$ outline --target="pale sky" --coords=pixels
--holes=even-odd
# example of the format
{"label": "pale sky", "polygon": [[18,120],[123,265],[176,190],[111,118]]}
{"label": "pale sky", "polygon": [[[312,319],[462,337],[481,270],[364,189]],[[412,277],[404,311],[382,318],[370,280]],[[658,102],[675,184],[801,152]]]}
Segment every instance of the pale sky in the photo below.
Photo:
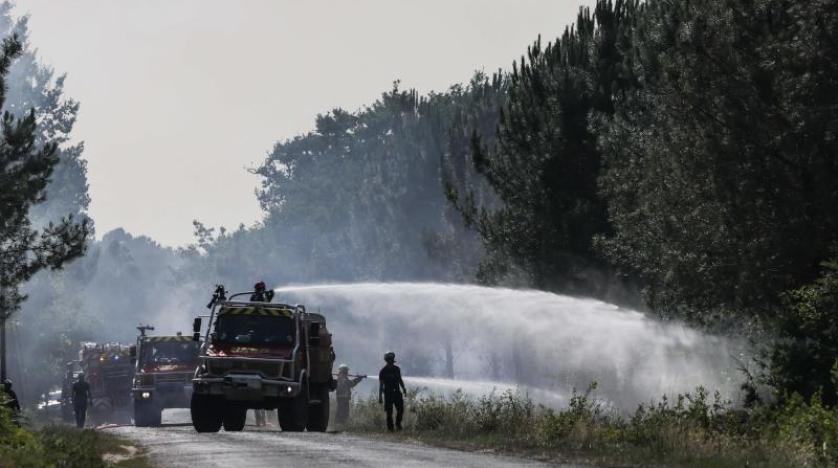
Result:
{"label": "pale sky", "polygon": [[260,180],[244,170],[260,163],[276,142],[313,129],[315,116],[336,107],[354,111],[371,102],[400,78],[403,88],[443,91],[452,84],[467,81],[475,70],[509,69],[538,35],[552,40],[574,19],[580,4],[593,5],[594,0],[346,0],[321,1],[213,0],[18,0],[16,14],[30,13],[30,39],[42,61],[67,74],[66,94],[82,103],[74,138],[85,141],[92,201],[90,210],[97,227],[97,237],[119,226],[134,234],[148,235],[166,246],[184,245],[192,241],[192,220],[232,228],[257,221],[262,217],[254,193]]}

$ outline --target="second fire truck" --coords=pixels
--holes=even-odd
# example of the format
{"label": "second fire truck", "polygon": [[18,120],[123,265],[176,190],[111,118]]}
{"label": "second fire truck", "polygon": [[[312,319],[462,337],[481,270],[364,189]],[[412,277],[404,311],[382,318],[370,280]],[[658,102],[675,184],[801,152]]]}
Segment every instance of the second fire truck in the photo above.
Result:
{"label": "second fire truck", "polygon": [[192,391],[192,379],[196,367],[200,343],[180,334],[167,336],[149,336],[145,333],[155,328],[148,326],[140,326],[136,346],[132,348],[132,356],[136,363],[136,368],[132,389],[134,422],[136,426],[160,426],[163,408],[189,408]]}

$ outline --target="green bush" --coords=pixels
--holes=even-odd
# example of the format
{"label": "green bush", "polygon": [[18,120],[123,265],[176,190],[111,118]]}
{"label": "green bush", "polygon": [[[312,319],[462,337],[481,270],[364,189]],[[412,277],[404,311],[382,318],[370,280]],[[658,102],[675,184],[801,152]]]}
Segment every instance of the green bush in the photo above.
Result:
{"label": "green bush", "polygon": [[43,466],[44,448],[36,434],[17,426],[12,420],[10,410],[4,407],[0,407],[0,468],[15,467],[25,468]]}
{"label": "green bush", "polygon": [[474,422],[482,433],[502,433],[506,435],[518,435],[521,427],[528,427],[533,424],[535,408],[532,402],[528,399],[523,398],[515,392],[509,390],[498,396],[492,394],[481,397],[476,404],[462,397],[463,403],[472,406]]}
{"label": "green bush", "polygon": [[807,400],[817,393],[825,404],[832,406],[838,404],[838,388],[835,371],[838,366],[838,304],[838,255],[831,260],[823,263],[820,277],[813,283],[784,294],[784,307],[775,321],[774,340],[767,359],[770,384],[783,394],[799,393]]}
{"label": "green bush", "polygon": [[799,395],[795,394],[788,398],[785,404],[773,411],[777,427],[776,436],[777,442],[795,453],[800,461],[822,465],[838,466],[838,410],[825,407],[821,402],[821,397],[817,394],[813,395],[808,403]]}
{"label": "green bush", "polygon": [[48,426],[37,433],[45,450],[44,466],[75,467],[104,467],[107,465],[103,462],[101,451],[103,447],[101,434],[92,430],[79,430],[66,426]]}
{"label": "green bush", "polygon": [[537,428],[539,439],[544,444],[548,446],[585,446],[590,444],[590,438],[593,434],[595,428],[602,425],[608,426],[608,418],[603,414],[602,405],[590,396],[597,386],[594,382],[584,394],[578,394],[574,388],[567,410],[557,412],[550,409],[544,410]]}
{"label": "green bush", "polygon": [[[50,468],[54,467],[69,468],[103,468],[107,466],[102,457],[104,453],[125,453],[123,440],[105,432],[90,430],[79,430],[69,426],[48,426],[38,430],[31,430],[25,426],[19,427],[12,421],[10,411],[4,407],[0,407],[0,468]],[[144,457],[130,459],[134,466],[145,466],[147,461]]]}

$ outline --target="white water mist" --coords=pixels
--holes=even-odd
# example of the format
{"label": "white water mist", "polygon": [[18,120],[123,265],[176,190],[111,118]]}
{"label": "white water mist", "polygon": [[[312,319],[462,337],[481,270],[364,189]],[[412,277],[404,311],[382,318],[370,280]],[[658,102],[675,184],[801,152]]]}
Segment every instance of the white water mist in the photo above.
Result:
{"label": "white water mist", "polygon": [[665,394],[690,391],[701,385],[733,399],[739,377],[734,358],[740,347],[725,339],[704,334],[677,323],[661,323],[641,313],[596,300],[577,298],[538,291],[449,284],[419,283],[364,283],[283,287],[276,289],[280,302],[305,304],[311,311],[319,310],[327,316],[339,362],[347,362],[355,372],[377,375],[384,350],[394,350],[404,372],[415,385],[444,389],[458,384],[438,377],[453,377],[467,393],[501,392],[514,387],[545,403],[563,402],[572,388],[583,390],[593,381],[599,382],[598,395],[625,409]]}

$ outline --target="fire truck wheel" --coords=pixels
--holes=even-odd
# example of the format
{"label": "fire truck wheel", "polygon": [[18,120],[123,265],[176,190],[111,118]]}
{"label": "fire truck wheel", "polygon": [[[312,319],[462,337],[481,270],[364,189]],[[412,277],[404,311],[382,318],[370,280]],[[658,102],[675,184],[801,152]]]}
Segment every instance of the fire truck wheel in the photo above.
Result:
{"label": "fire truck wheel", "polygon": [[224,407],[223,418],[223,424],[224,430],[229,432],[238,431],[242,431],[245,425],[247,408],[239,405],[228,404]]}
{"label": "fire truck wheel", "polygon": [[162,422],[162,409],[155,405],[151,408],[150,417],[150,426],[157,427],[161,426]]}
{"label": "fire truck wheel", "polygon": [[156,404],[150,401],[142,401],[134,400],[134,425],[138,427],[155,427],[161,425],[162,411]]}
{"label": "fire truck wheel", "polygon": [[306,429],[308,417],[308,384],[303,380],[302,390],[296,397],[281,399],[278,409],[278,419],[282,430],[289,432],[299,432]]}
{"label": "fire truck wheel", "polygon": [[222,425],[222,413],[221,402],[216,398],[210,396],[193,393],[190,406],[192,423],[197,432],[218,432]]}
{"label": "fire truck wheel", "polygon": [[134,425],[138,427],[146,427],[151,426],[151,410],[149,402],[143,401],[138,401],[134,400]]}
{"label": "fire truck wheel", "polygon": [[308,406],[308,413],[307,430],[313,432],[323,432],[327,430],[329,419],[329,387],[326,385],[311,385],[311,397],[319,401],[315,403],[310,402]]}

